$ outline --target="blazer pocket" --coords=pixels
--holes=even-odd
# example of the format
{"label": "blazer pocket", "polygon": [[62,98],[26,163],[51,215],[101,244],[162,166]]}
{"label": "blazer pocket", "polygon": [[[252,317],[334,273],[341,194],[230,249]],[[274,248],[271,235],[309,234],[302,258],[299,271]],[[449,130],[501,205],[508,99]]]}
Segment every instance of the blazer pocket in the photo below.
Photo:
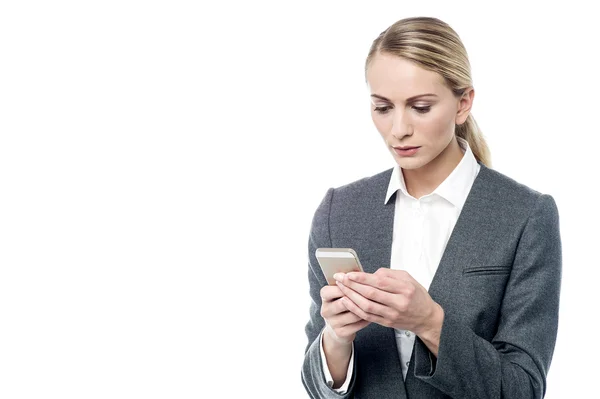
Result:
{"label": "blazer pocket", "polygon": [[463,267],[463,275],[466,276],[495,275],[505,275],[510,274],[512,266],[476,266],[472,267]]}

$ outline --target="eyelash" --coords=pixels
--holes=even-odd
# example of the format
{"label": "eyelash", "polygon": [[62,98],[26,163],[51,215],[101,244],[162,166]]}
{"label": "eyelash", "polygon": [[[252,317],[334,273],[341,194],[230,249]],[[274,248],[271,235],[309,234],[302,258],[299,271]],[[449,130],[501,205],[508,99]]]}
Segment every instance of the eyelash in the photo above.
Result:
{"label": "eyelash", "polygon": [[[379,113],[382,114],[386,114],[391,107],[389,106],[385,106],[381,107],[375,107],[374,110]],[[426,106],[428,107],[412,107],[419,113],[424,114],[430,111],[431,106]]]}

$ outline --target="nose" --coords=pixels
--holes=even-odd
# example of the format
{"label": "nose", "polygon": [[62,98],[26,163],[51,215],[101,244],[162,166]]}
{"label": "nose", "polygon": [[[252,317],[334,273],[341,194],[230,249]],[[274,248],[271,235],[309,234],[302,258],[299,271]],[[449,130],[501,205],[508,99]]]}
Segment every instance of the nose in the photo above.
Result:
{"label": "nose", "polygon": [[391,134],[400,142],[404,136],[412,134],[412,126],[410,122],[409,117],[406,113],[401,111],[402,110],[397,110],[394,114],[393,118]]}

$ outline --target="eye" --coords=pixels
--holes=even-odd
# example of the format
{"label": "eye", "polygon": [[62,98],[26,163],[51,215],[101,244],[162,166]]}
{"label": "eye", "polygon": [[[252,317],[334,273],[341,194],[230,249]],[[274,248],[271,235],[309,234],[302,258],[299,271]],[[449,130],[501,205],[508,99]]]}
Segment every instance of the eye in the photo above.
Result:
{"label": "eye", "polygon": [[380,107],[375,107],[374,110],[379,113],[382,114],[384,114],[388,112],[391,107],[389,106],[382,106]]}
{"label": "eye", "polygon": [[422,107],[418,107],[414,106],[413,108],[419,113],[423,113],[422,114],[429,112],[431,107],[430,106]]}

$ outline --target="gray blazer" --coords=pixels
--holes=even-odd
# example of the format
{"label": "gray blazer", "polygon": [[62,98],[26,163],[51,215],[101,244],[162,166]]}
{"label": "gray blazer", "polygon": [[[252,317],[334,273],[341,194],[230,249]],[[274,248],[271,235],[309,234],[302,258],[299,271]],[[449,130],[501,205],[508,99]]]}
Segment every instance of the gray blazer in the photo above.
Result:
{"label": "gray blazer", "polygon": [[403,378],[393,329],[373,323],[357,333],[354,343],[355,356],[353,377],[347,394],[341,395],[327,386],[323,373],[318,337],[325,324],[320,314],[320,290],[326,283],[314,253],[317,247],[347,247],[355,249],[366,272],[374,273],[380,267],[389,267],[396,193],[384,206],[384,201],[392,169],[337,188],[329,188],[314,214],[308,242],[308,276],[311,296],[310,317],[305,329],[308,340],[301,375],[306,390],[312,398],[428,398],[482,399],[487,398],[543,398],[546,390],[546,378],[554,350],[558,321],[562,257],[558,210],[552,196],[540,193],[480,163],[481,167],[450,237],[429,289],[430,296],[443,307],[445,313],[437,360],[417,336],[405,382]]}

